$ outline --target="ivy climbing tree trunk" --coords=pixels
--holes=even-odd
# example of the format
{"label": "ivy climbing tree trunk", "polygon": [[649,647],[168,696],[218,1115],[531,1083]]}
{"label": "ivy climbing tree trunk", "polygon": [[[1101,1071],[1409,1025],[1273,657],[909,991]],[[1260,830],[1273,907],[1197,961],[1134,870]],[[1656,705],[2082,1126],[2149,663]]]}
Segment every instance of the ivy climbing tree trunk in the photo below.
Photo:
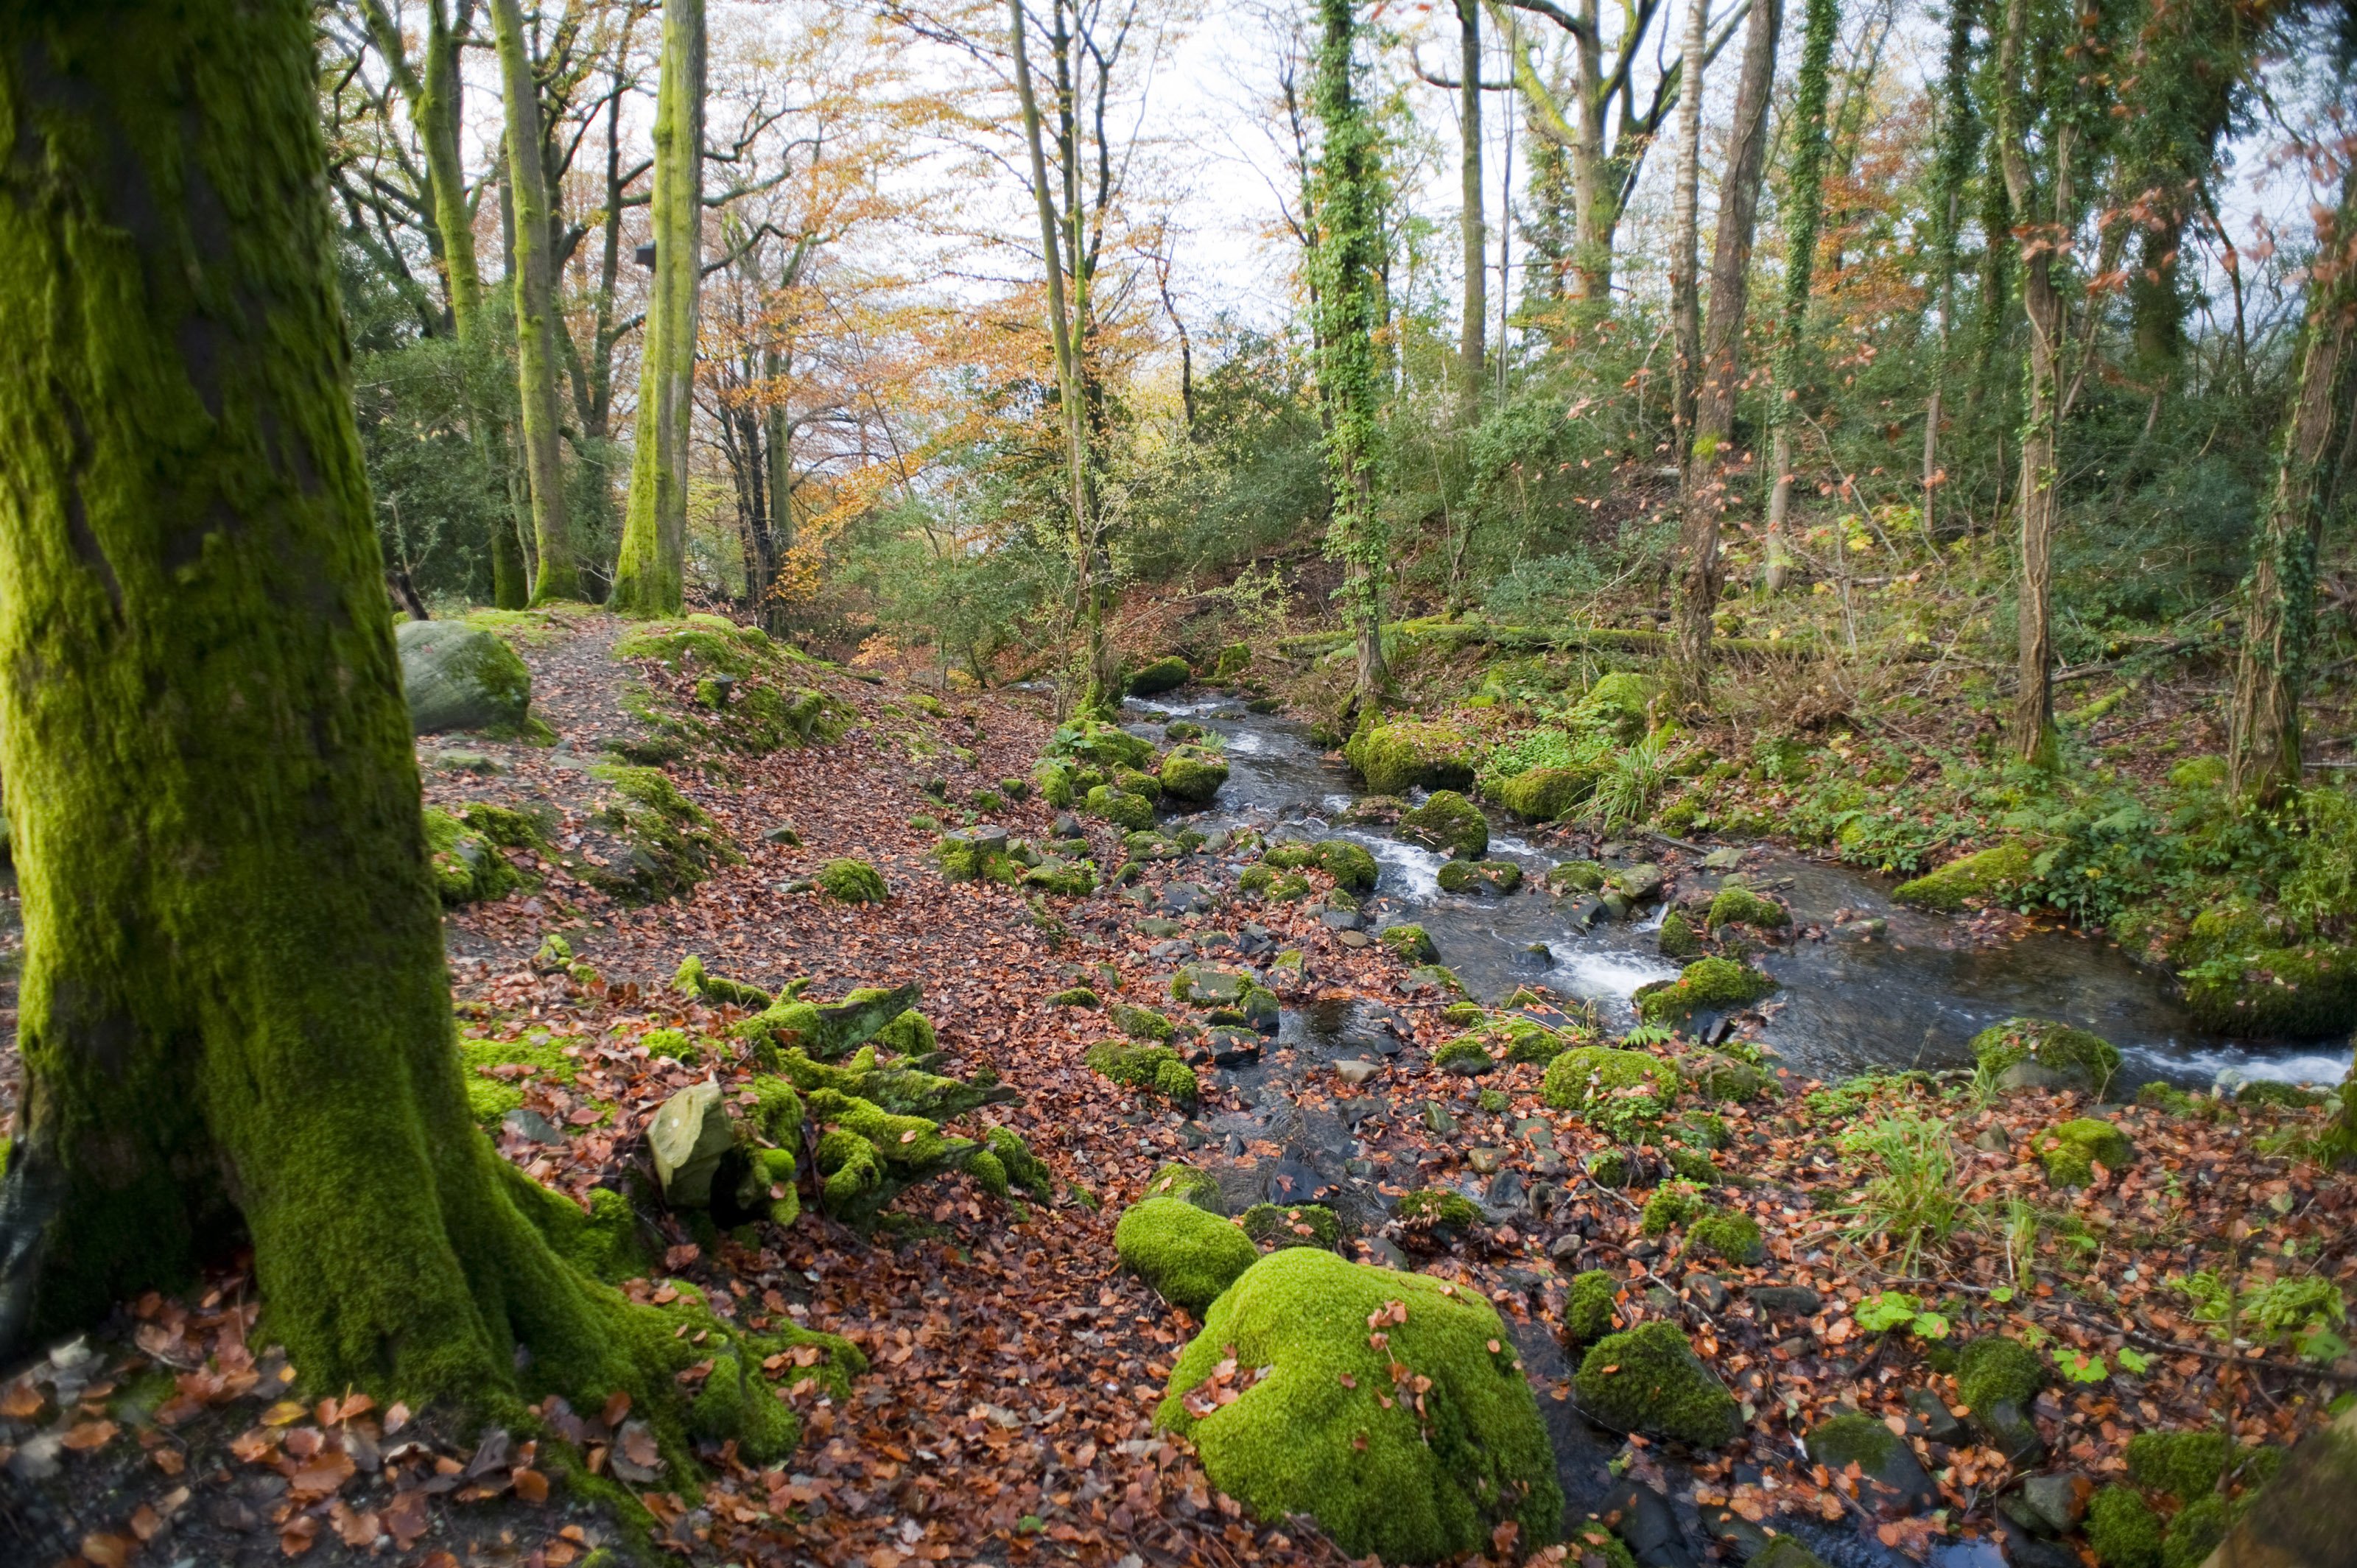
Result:
{"label": "ivy climbing tree trunk", "polygon": [[568,528],[563,475],[561,406],[558,389],[554,259],[549,251],[550,191],[543,149],[538,89],[518,0],[490,0],[502,83],[506,149],[514,207],[515,311],[524,467],[533,524],[537,565],[532,602],[582,597]]}
{"label": "ivy climbing tree trunk", "polygon": [[633,457],[622,536],[608,605],[624,615],[655,618],[675,616],[683,608],[683,570],[701,268],[702,178],[706,49],[704,0],[665,0],[650,214],[655,250],[653,278],[646,313]]}
{"label": "ivy climbing tree trunk", "polygon": [[[129,0],[111,5],[0,8],[0,124],[13,151],[0,184],[0,424],[9,469],[0,504],[0,762],[26,921],[19,1026],[25,1094],[0,1195],[0,1359],[96,1318],[126,1294],[186,1283],[198,1262],[251,1240],[268,1333],[316,1391],[358,1387],[513,1419],[541,1391],[588,1402],[627,1388],[687,1463],[677,1370],[714,1352],[674,1337],[672,1309],[635,1307],[562,1255],[592,1222],[500,1158],[471,1119],[463,1084],[416,771],[356,431],[316,113],[310,7],[301,0]],[[794,1436],[791,1415],[764,1391],[742,1402],[740,1440],[778,1454]],[[736,1333],[700,1311],[693,1320],[726,1341]]]}
{"label": "ivy climbing tree trunk", "polygon": [[1939,451],[1957,279],[1957,244],[1964,191],[1979,149],[1979,125],[1972,106],[1970,75],[1975,0],[1949,0],[1948,32],[1943,75],[1935,98],[1937,148],[1931,195],[1933,237],[1930,287],[1937,300],[1938,317],[1935,350],[1925,416],[1921,472],[1923,530],[1927,538],[1934,538],[1936,492],[1942,482]]}
{"label": "ivy climbing tree trunk", "polygon": [[2309,312],[2297,395],[2283,430],[2276,484],[2259,532],[2244,592],[2245,618],[2230,718],[2230,788],[2270,807],[2299,786],[2302,766],[2300,705],[2316,618],[2316,564],[2336,479],[2335,467],[2351,417],[2351,391],[2357,353],[2357,171],[2344,172],[2338,210],[2319,221],[2317,257],[2310,269]]}
{"label": "ivy climbing tree trunk", "polygon": [[1486,379],[1486,302],[1487,242],[1483,176],[1480,0],[1457,0],[1460,34],[1460,224],[1464,274],[1460,330],[1458,417],[1467,425],[1478,421]]}
{"label": "ivy climbing tree trunk", "polygon": [[1768,152],[1768,117],[1783,18],[1781,0],[1754,0],[1748,21],[1746,41],[1734,106],[1727,161],[1722,177],[1702,340],[1703,369],[1695,419],[1695,447],[1715,460],[1732,437],[1737,394],[1741,385],[1741,338],[1747,315],[1749,277]]}
{"label": "ivy climbing tree trunk", "polygon": [[1327,459],[1332,500],[1326,548],[1344,563],[1345,579],[1340,598],[1356,645],[1355,703],[1363,711],[1377,703],[1386,680],[1381,645],[1385,530],[1374,496],[1380,392],[1376,334],[1383,317],[1381,274],[1383,262],[1377,130],[1356,90],[1354,51],[1356,30],[1353,0],[1319,0],[1320,31],[1313,100],[1323,134],[1317,170],[1318,227],[1315,254],[1320,394],[1328,413]]}
{"label": "ivy climbing tree trunk", "polygon": [[1771,487],[1765,527],[1765,590],[1771,594],[1781,592],[1790,575],[1789,513],[1793,481],[1792,429],[1818,232],[1822,220],[1824,167],[1827,144],[1827,73],[1839,24],[1839,0],[1807,0],[1803,46],[1791,113],[1794,144],[1788,178],[1784,288],[1772,361],[1772,385],[1769,418],[1771,438]]}

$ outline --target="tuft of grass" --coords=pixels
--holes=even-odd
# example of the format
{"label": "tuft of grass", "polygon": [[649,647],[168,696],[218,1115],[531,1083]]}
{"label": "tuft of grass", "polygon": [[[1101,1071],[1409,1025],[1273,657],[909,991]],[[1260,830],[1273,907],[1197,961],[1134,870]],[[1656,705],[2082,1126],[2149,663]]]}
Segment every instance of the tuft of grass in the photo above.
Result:
{"label": "tuft of grass", "polygon": [[1844,1235],[1852,1244],[1898,1255],[1900,1274],[1915,1275],[1925,1252],[1944,1247],[1951,1236],[1975,1219],[1974,1208],[1959,1187],[1953,1143],[1947,1124],[1938,1120],[1905,1114],[1878,1120],[1842,1135],[1842,1150],[1867,1162],[1868,1173],[1857,1199],[1843,1212],[1848,1222]]}
{"label": "tuft of grass", "polygon": [[1650,734],[1620,751],[1598,781],[1587,813],[1606,831],[1646,820],[1673,779],[1672,765],[1659,733]]}

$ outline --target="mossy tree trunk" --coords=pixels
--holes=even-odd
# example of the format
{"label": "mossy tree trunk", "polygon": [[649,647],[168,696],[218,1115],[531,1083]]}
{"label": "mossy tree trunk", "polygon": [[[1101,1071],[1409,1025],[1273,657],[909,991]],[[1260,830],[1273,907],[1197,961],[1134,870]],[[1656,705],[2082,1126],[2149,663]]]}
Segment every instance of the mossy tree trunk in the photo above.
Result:
{"label": "mossy tree trunk", "polygon": [[[447,0],[429,0],[423,61],[412,63],[401,31],[382,0],[365,0],[367,24],[396,86],[409,103],[412,122],[425,156],[434,236],[445,278],[446,296],[456,335],[466,353],[470,381],[481,363],[504,357],[489,339],[482,307],[482,288],[460,143],[463,84],[460,61],[470,0],[454,24]],[[494,480],[490,537],[495,606],[503,608],[523,608],[530,590],[522,539],[532,525],[528,501],[511,493],[505,480],[509,467],[504,418],[496,402],[488,395],[470,395],[470,436],[484,472]]]}
{"label": "mossy tree trunk", "polygon": [[362,1388],[502,1411],[544,1385],[581,1400],[618,1387],[675,1405],[671,1324],[573,1270],[545,1239],[579,1214],[502,1162],[468,1116],[422,822],[420,793],[351,405],[316,113],[310,10],[301,0],[0,9],[0,125],[15,153],[0,183],[0,443],[9,454],[0,524],[0,759],[27,927],[19,1028],[26,1094],[0,1196],[0,1359],[96,1317],[126,1294],[185,1283],[197,1262],[251,1238],[269,1334],[315,1389]]}
{"label": "mossy tree trunk", "polygon": [[1469,425],[1478,421],[1486,379],[1486,244],[1485,192],[1483,183],[1481,48],[1479,0],[1456,0],[1460,33],[1459,119],[1460,123],[1460,231],[1464,271],[1459,352],[1458,419]]}
{"label": "mossy tree trunk", "polygon": [[2276,484],[2260,528],[2244,589],[2245,618],[2230,719],[2230,787],[2270,806],[2299,786],[2302,768],[2300,703],[2315,627],[2316,565],[2349,421],[2357,320],[2357,172],[2344,173],[2338,211],[2319,221],[2317,259],[2310,269],[2308,324],[2297,394],[2283,431]]}
{"label": "mossy tree trunk", "polygon": [[1803,47],[1792,112],[1795,140],[1789,173],[1784,289],[1773,357],[1769,423],[1771,434],[1771,485],[1765,527],[1765,591],[1781,592],[1789,574],[1789,511],[1793,483],[1792,423],[1798,393],[1802,346],[1823,206],[1823,178],[1827,140],[1827,73],[1839,24],[1839,0],[1807,0]]}
{"label": "mossy tree trunk", "polygon": [[563,474],[561,410],[556,375],[554,262],[550,250],[550,194],[541,125],[539,91],[518,0],[490,0],[504,98],[507,159],[514,203],[515,309],[523,451],[538,565],[531,600],[578,599],[582,593],[568,530]]}
{"label": "mossy tree trunk", "polygon": [[1942,482],[1939,446],[1956,292],[1958,240],[1964,191],[1980,147],[1980,127],[1973,110],[1970,78],[1976,0],[1949,0],[1947,41],[1942,79],[1934,100],[1937,145],[1931,195],[1933,232],[1929,289],[1937,301],[1938,319],[1930,389],[1927,400],[1921,470],[1923,529],[1927,539],[1935,539],[1936,492]]}
{"label": "mossy tree trunk", "polygon": [[1329,418],[1326,442],[1331,503],[1326,549],[1344,563],[1345,582],[1339,596],[1356,644],[1355,703],[1364,709],[1378,701],[1386,678],[1381,646],[1383,574],[1388,559],[1386,531],[1374,495],[1381,392],[1376,333],[1383,321],[1382,272],[1383,262],[1379,134],[1356,89],[1354,52],[1356,31],[1353,0],[1322,0],[1313,99],[1323,138],[1317,166],[1318,227],[1313,261],[1317,287],[1319,391]]}
{"label": "mossy tree trunk", "polygon": [[683,607],[683,572],[701,263],[702,174],[706,49],[704,0],[665,0],[650,212],[655,252],[651,291],[646,313],[633,456],[621,540],[608,605],[625,615],[653,618],[678,616]]}
{"label": "mossy tree trunk", "polygon": [[1685,62],[1678,114],[1678,152],[1674,174],[1671,283],[1674,347],[1672,424],[1680,494],[1679,579],[1672,676],[1681,707],[1695,711],[1706,705],[1711,614],[1717,598],[1717,509],[1705,495],[1710,464],[1695,451],[1695,423],[1703,369],[1699,267],[1699,188],[1703,64],[1706,26],[1706,0],[1688,0],[1682,59]]}

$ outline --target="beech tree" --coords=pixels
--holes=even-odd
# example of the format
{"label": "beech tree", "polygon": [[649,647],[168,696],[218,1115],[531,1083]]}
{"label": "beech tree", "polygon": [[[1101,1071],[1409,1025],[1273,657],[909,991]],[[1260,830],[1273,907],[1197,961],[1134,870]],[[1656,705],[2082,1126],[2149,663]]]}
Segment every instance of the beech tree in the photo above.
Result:
{"label": "beech tree", "polygon": [[[0,110],[16,148],[0,193],[0,440],[11,456],[0,517],[0,760],[27,928],[18,1026],[25,1091],[0,1192],[0,1358],[95,1320],[118,1299],[185,1283],[199,1262],[249,1239],[271,1334],[313,1389],[358,1387],[514,1420],[525,1401],[555,1391],[586,1407],[625,1389],[683,1464],[689,1430],[771,1456],[791,1447],[795,1419],[759,1380],[760,1345],[693,1304],[639,1307],[574,1263],[597,1223],[500,1158],[468,1113],[410,733],[357,436],[321,175],[309,8],[300,0],[127,0],[123,5],[0,9]],[[685,1402],[673,1374],[717,1354],[720,1391]]]}

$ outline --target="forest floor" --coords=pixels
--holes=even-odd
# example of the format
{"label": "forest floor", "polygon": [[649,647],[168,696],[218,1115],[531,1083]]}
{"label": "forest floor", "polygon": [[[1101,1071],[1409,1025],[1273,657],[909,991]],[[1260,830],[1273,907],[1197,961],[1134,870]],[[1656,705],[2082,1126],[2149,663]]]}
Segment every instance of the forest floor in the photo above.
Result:
{"label": "forest floor", "polygon": [[[1113,1222],[1168,1161],[1214,1164],[1231,1193],[1322,1199],[1376,1220],[1342,1245],[1358,1260],[1445,1275],[1494,1303],[1532,1372],[1576,1512],[1601,1506],[1626,1527],[1620,1477],[1667,1497],[1687,1561],[1749,1556],[1764,1526],[1920,1558],[1946,1541],[2001,1539],[2016,1568],[2077,1563],[2076,1508],[2123,1473],[2131,1433],[2222,1425],[2248,1453],[2294,1442],[2357,1371],[2212,1336],[2166,1282],[2209,1267],[2270,1281],[2279,1262],[2346,1277],[2357,1261],[2357,1182],[2298,1157],[2320,1112],[2295,1107],[2103,1108],[2135,1144],[2134,1161],[2077,1189],[2050,1187],[2035,1151],[2043,1133],[2089,1109],[2070,1090],[1984,1098],[1920,1075],[1832,1089],[1787,1078],[1755,1103],[1715,1105],[1727,1136],[1711,1200],[1760,1226],[1760,1262],[1710,1261],[1641,1219],[1642,1200],[1577,1175],[1609,1140],[1540,1096],[1540,1068],[1504,1060],[1477,1081],[1435,1065],[1446,1002],[1380,943],[1235,889],[1241,858],[1195,853],[1080,898],[1032,898],[988,880],[944,885],[931,853],[955,802],[1030,772],[1051,727],[1041,700],[1019,692],[936,697],[813,667],[848,724],[836,740],[669,772],[742,854],[674,898],[620,903],[536,851],[510,851],[527,885],[450,913],[449,947],[468,1070],[517,1092],[495,1135],[502,1154],[558,1191],[649,1191],[645,1128],[662,1101],[707,1073],[737,1090],[755,1071],[727,1030],[742,1015],[671,988],[682,959],[767,988],[806,975],[813,998],[915,981],[952,1074],[991,1068],[1020,1098],[989,1110],[1049,1164],[1052,1200],[996,1199],[961,1174],[905,1194],[888,1227],[859,1235],[805,1208],[797,1225],[724,1233],[641,1201],[662,1264],[623,1289],[662,1302],[690,1283],[749,1330],[780,1319],[847,1337],[870,1363],[839,1401],[789,1364],[770,1371],[806,1428],[790,1461],[763,1469],[715,1452],[700,1486],[625,1459],[606,1419],[578,1429],[591,1467],[629,1482],[645,1515],[630,1520],[551,1478],[526,1434],[464,1434],[434,1412],[331,1399],[297,1405],[235,1271],[186,1299],[132,1302],[101,1332],[0,1384],[0,1559],[32,1563],[581,1563],[600,1545],[736,1563],[1342,1562],[1310,1521],[1250,1519],[1152,1419],[1172,1362],[1199,1326],[1118,1264]],[[1233,959],[1245,923],[1305,958],[1286,1005],[1356,1003],[1384,1021],[1363,1085],[1269,1043],[1289,1087],[1276,1106],[1208,1069],[1192,1111],[1108,1082],[1082,1057],[1113,1031],[1101,1010],[1050,1003],[1072,985],[1170,1014],[1174,964]],[[609,658],[617,624],[587,615],[519,641],[556,746],[421,741],[428,804],[509,803],[554,811],[567,852],[598,855],[599,750],[638,731],[625,701],[636,682],[667,699],[681,672]],[[1602,1432],[1577,1415],[1563,1329],[1573,1275],[1599,1267],[1616,1277],[1619,1323],[1675,1322],[1743,1404],[1746,1434],[1706,1455]],[[2020,1337],[2057,1369],[2029,1412],[2071,1517],[2045,1524],[1994,1507],[2023,1472],[1966,1423],[1941,1340],[1949,1333]],[[1871,1161],[1842,1134],[1875,1118],[1942,1120],[1965,1224],[1903,1266],[1875,1202]],[[1927,1488],[1901,1502],[1808,1459],[1796,1439],[1848,1409],[1880,1418],[1918,1456]],[[1560,1202],[1435,1229],[1384,1217],[1410,1189],[1462,1187],[1501,1171],[1569,1178]],[[1353,1131],[1367,1170],[1345,1194],[1304,1182],[1303,1146],[1333,1122]],[[841,904],[799,884],[842,855],[872,862],[891,889],[883,904]],[[989,811],[1017,835],[1049,839],[1052,811],[1035,799]],[[704,1042],[700,1063],[650,1054],[641,1037],[664,1027]],[[1889,1326],[1880,1311],[1903,1289],[1937,1320]],[[1699,855],[1659,854],[1674,897]],[[1557,830],[1554,848],[1595,853],[1577,830]]]}

